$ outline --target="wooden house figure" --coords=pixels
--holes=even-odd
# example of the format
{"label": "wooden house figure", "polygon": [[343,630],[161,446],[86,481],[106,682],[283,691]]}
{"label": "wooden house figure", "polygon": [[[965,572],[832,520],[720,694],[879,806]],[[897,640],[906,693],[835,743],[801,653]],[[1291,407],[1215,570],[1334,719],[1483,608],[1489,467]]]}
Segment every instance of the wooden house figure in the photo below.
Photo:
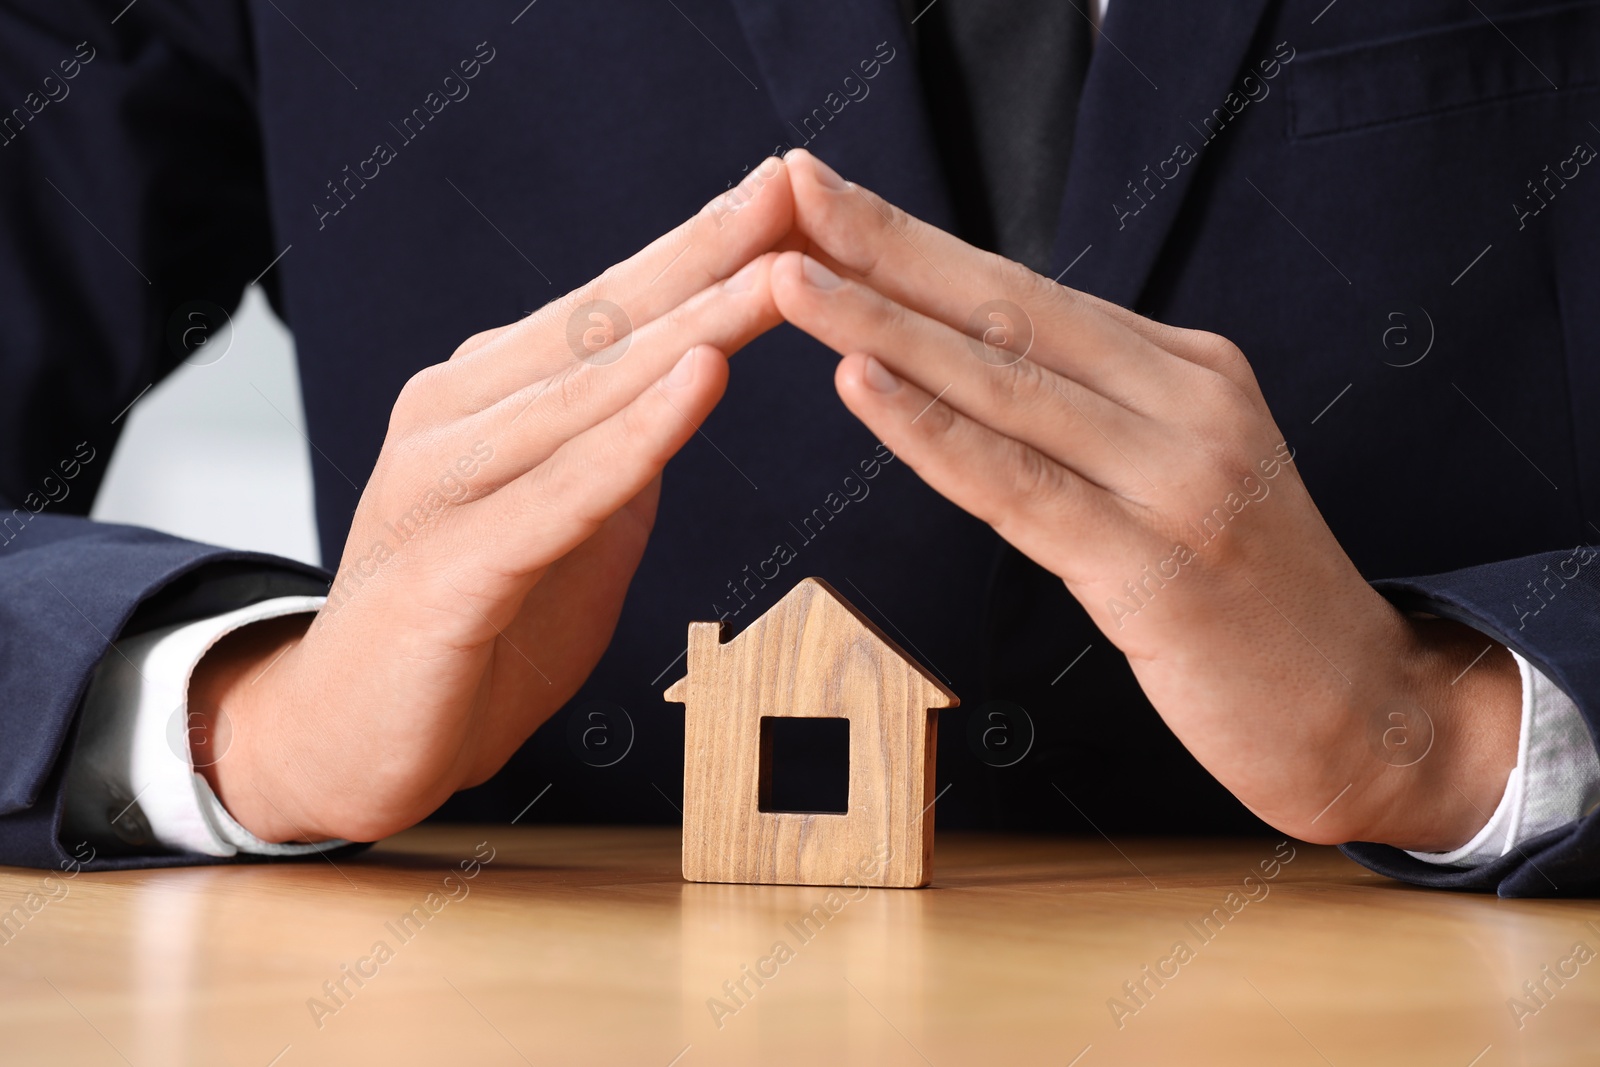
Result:
{"label": "wooden house figure", "polygon": [[[685,776],[683,798],[683,875],[689,881],[785,884],[917,887],[931,879],[937,709],[958,706],[959,700],[821,578],[806,578],[741,632],[726,641],[726,623],[693,621],[688,628],[687,675],[666,690],[665,700],[686,704]],[[848,798],[843,812],[769,810],[773,719],[845,719],[848,731]]]}

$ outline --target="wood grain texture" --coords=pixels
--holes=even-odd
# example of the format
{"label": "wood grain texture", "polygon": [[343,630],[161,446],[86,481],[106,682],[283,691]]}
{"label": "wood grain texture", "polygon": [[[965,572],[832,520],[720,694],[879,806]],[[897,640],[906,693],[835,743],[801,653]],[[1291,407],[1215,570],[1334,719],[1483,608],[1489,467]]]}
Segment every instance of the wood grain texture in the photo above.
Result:
{"label": "wood grain texture", "polygon": [[[702,621],[690,624],[686,676],[666,690],[665,699],[686,704],[683,874],[689,881],[819,885],[922,886],[931,878],[937,709],[959,705],[960,700],[820,578],[806,578],[742,632],[726,641],[722,624]],[[761,717],[844,717],[850,721],[849,801],[846,814],[760,811]]]}
{"label": "wood grain texture", "polygon": [[[1600,904],[1415,890],[1368,873],[1332,849],[1291,843],[1292,858],[1264,880],[1259,864],[1278,855],[1277,841],[1191,841],[940,834],[938,875],[923,892],[764,886],[683,883],[676,828],[421,826],[351,860],[83,874],[0,868],[0,913],[36,894],[49,901],[0,942],[0,1063],[11,1065],[258,1067],[525,1067],[529,1064],[947,1067],[971,1063],[1026,1067],[1206,1067],[1537,1067],[1593,1063],[1600,1044],[1600,959],[1583,965],[1559,987],[1542,972],[1560,967],[1578,941],[1600,950]],[[393,948],[388,960],[333,1006],[323,988],[369,957],[379,940]],[[1254,898],[1204,940],[1192,931],[1255,873]],[[389,930],[432,895],[449,898],[404,942]],[[1533,1015],[1514,1016],[1508,1002],[1530,1003],[1523,982],[1545,982],[1551,992]],[[1194,954],[1158,985],[1148,977],[1182,940]],[[791,953],[759,986],[749,978],[781,941]],[[459,864],[480,854],[493,857],[469,879]],[[1149,987],[1135,1005],[1123,983]]]}

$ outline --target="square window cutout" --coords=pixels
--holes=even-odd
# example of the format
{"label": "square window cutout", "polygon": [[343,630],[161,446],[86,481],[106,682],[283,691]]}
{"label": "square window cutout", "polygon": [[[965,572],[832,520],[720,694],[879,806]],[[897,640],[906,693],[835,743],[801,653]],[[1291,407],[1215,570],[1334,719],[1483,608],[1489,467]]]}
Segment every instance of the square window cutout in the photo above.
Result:
{"label": "square window cutout", "polygon": [[850,720],[846,718],[784,717],[762,716],[760,722],[759,810],[763,812],[818,813],[847,814],[849,798]]}

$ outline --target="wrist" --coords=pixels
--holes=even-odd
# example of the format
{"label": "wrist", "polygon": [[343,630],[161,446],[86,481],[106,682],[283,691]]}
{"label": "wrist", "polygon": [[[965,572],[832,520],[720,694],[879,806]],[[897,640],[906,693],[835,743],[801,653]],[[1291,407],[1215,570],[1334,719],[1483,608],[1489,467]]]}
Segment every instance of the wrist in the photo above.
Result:
{"label": "wrist", "polygon": [[282,761],[272,756],[283,748],[273,744],[274,702],[280,700],[286,680],[293,675],[295,652],[313,617],[305,614],[279,617],[252,623],[226,635],[208,650],[191,675],[188,693],[188,733],[195,772],[201,774],[231,817],[257,837],[266,842],[296,842],[329,838],[294,808],[290,791],[284,787]]}
{"label": "wrist", "polygon": [[[1408,619],[1415,639],[1403,669],[1409,678],[1406,700],[1397,703],[1401,716],[1412,715],[1402,724],[1416,742],[1418,733],[1426,729],[1428,748],[1396,756],[1394,746],[1376,745],[1383,788],[1376,792],[1388,800],[1366,839],[1420,852],[1449,852],[1469,842],[1488,822],[1502,799],[1511,771],[1516,767],[1522,710],[1521,678],[1513,656],[1505,646],[1462,624],[1435,618]],[[1378,709],[1374,729],[1381,731],[1395,712]]]}

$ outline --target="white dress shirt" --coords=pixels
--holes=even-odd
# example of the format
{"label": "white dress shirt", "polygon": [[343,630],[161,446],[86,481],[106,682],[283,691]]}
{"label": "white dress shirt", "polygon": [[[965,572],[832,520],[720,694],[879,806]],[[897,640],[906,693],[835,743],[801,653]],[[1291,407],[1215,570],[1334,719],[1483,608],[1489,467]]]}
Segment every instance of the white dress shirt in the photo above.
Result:
{"label": "white dress shirt", "polygon": [[[303,854],[347,844],[341,841],[294,845],[264,843],[230,818],[201,775],[194,772],[187,731],[187,692],[190,676],[203,655],[223,636],[248,623],[319,609],[322,597],[294,596],[268,600],[221,615],[158,630],[118,642],[100,666],[88,694],[68,772],[66,797],[70,834],[225,857],[241,852],[282,855]],[[1449,853],[1409,853],[1425,863],[1475,868],[1516,849],[1523,842],[1581,817],[1600,804],[1600,759],[1576,704],[1528,661],[1513,652],[1522,678],[1522,708],[1517,765],[1510,773],[1504,795],[1480,832],[1464,846]]]}

